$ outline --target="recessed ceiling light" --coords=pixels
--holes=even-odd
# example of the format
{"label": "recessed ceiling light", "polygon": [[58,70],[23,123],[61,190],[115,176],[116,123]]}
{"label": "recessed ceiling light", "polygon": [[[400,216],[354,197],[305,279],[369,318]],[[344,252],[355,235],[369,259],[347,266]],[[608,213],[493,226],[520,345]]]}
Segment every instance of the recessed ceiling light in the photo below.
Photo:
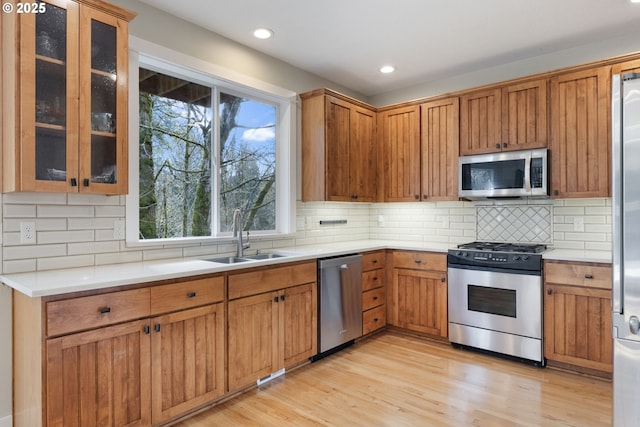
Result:
{"label": "recessed ceiling light", "polygon": [[640,0],[630,0],[631,3],[640,3]]}
{"label": "recessed ceiling light", "polygon": [[391,73],[395,71],[395,67],[391,65],[386,65],[380,68],[380,72],[386,74]]}
{"label": "recessed ceiling light", "polygon": [[272,37],[273,35],[273,31],[269,29],[265,28],[258,28],[254,30],[253,34],[256,38],[263,39],[267,39]]}

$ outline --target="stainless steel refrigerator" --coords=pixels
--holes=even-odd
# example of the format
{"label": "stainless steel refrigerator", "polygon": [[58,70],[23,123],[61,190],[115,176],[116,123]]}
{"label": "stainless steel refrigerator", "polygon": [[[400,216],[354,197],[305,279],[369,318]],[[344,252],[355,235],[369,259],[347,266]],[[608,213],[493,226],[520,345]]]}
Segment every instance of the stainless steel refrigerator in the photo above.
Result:
{"label": "stainless steel refrigerator", "polygon": [[614,372],[613,376],[614,398],[613,427],[639,426],[640,420],[640,73],[627,73],[623,75],[614,75],[612,82],[612,100],[613,218],[613,320]]}

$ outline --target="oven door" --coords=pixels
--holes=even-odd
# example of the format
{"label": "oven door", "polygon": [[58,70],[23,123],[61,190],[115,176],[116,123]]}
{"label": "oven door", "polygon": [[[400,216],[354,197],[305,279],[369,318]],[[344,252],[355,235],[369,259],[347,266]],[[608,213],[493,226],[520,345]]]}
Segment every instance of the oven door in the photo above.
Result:
{"label": "oven door", "polygon": [[520,274],[457,268],[448,267],[448,306],[449,322],[479,328],[513,334],[538,339],[542,339],[542,279],[540,275]]}

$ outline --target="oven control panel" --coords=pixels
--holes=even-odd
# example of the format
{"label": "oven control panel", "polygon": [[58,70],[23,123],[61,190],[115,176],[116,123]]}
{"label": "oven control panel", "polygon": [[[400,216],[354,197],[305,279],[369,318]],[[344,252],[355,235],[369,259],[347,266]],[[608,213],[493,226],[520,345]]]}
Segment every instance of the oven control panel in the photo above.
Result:
{"label": "oven control panel", "polygon": [[448,263],[473,267],[489,267],[521,270],[541,270],[542,259],[541,255],[537,254],[509,253],[503,252],[481,251],[471,250],[456,249],[448,251]]}

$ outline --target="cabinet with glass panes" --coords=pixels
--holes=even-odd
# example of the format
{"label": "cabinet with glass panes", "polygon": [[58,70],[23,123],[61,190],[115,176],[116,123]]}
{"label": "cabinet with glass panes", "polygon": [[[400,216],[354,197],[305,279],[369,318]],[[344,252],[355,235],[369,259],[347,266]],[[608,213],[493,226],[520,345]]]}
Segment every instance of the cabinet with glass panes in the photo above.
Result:
{"label": "cabinet with glass panes", "polygon": [[[4,123],[2,134],[3,156],[3,191],[82,192],[104,194],[124,194],[127,190],[127,118],[128,22],[136,15],[126,9],[97,0],[49,0],[32,3],[35,13],[2,13],[2,77],[4,82],[2,112]],[[18,2],[9,2],[18,7]]]}

